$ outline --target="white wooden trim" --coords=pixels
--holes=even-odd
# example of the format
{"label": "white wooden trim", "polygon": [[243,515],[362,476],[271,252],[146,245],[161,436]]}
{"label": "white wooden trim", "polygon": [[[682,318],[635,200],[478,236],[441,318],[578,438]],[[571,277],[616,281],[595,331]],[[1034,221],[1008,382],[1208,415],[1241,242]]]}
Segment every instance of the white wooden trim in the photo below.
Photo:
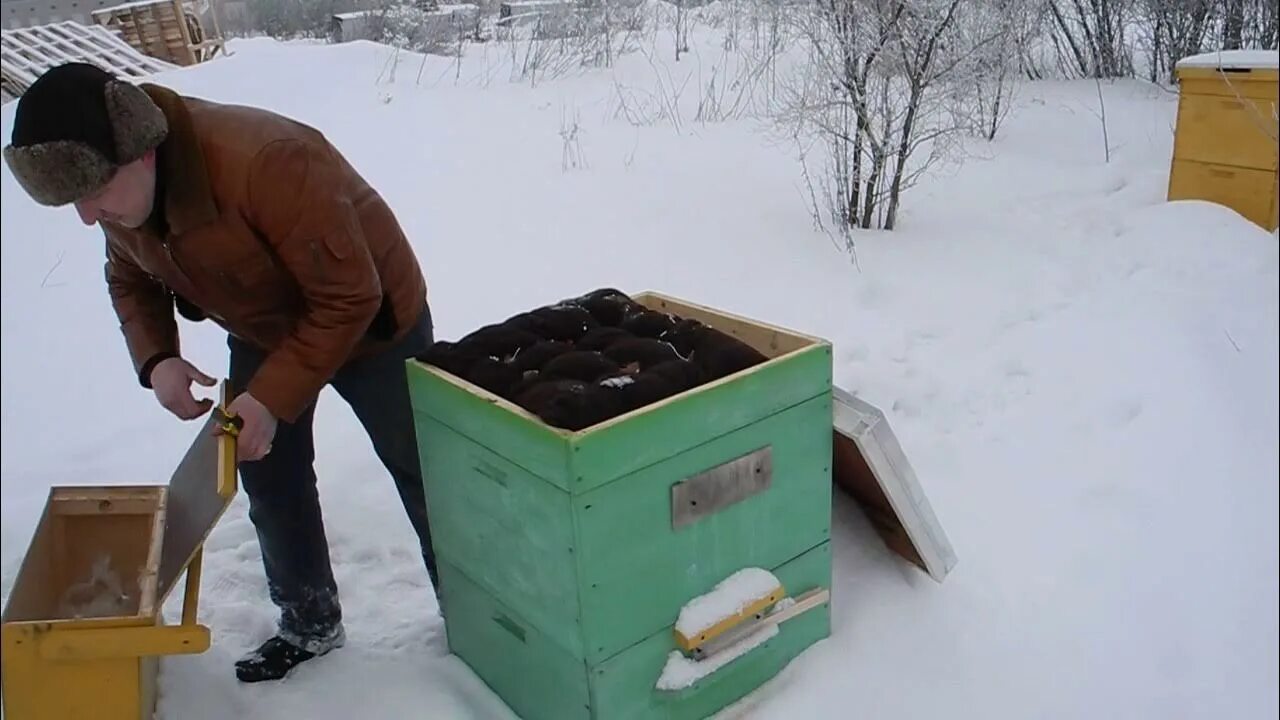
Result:
{"label": "white wooden trim", "polygon": [[836,431],[852,440],[863,457],[930,575],[936,581],[941,582],[957,562],[956,554],[937,518],[900,444],[888,424],[886,417],[878,408],[837,386],[833,386],[833,418]]}

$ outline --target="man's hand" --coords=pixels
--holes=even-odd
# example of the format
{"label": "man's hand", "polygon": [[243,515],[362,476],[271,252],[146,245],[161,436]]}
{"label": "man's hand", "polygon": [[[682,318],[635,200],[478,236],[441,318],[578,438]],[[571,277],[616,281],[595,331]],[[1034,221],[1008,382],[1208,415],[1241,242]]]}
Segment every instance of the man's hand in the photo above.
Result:
{"label": "man's hand", "polygon": [[151,372],[150,381],[154,392],[160,404],[180,419],[191,420],[200,417],[212,407],[212,400],[208,399],[196,401],[190,390],[191,382],[195,381],[204,386],[215,386],[215,379],[206,375],[182,358],[175,357],[166,359],[155,365]]}
{"label": "man's hand", "polygon": [[[244,421],[237,437],[237,460],[242,461],[254,461],[265,457],[270,450],[277,426],[277,420],[266,407],[249,393],[242,393],[227,408],[228,415],[237,415]],[[215,429],[216,435],[224,432],[220,426]]]}

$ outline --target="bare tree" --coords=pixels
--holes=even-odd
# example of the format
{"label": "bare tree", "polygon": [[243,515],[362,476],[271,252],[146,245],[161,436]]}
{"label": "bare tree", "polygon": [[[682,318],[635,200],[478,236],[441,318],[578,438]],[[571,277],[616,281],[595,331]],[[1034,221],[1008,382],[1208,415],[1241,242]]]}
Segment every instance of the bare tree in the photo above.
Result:
{"label": "bare tree", "polygon": [[1047,7],[1048,0],[1024,0],[1019,8],[1022,23],[1021,32],[1015,42],[1019,71],[1022,76],[1032,80],[1040,80],[1054,76],[1054,72],[1049,65],[1046,50],[1053,50],[1051,41],[1047,40],[1054,30],[1051,17]]}
{"label": "bare tree", "polygon": [[[993,41],[993,31],[975,38],[955,31],[957,18],[971,3],[964,0],[819,0],[801,20],[808,58],[788,85],[779,117],[802,147],[802,164],[814,146],[822,147],[820,183],[832,219],[846,235],[852,227],[894,229],[903,194],[946,149],[948,139],[962,129],[944,109],[953,94],[946,87],[975,51]],[[928,153],[921,162],[916,151],[928,147]]]}
{"label": "bare tree", "polygon": [[972,0],[966,12],[958,14],[954,33],[966,44],[974,45],[975,49],[957,69],[956,76],[959,81],[950,84],[956,92],[951,110],[961,124],[966,125],[970,132],[993,141],[1000,126],[1011,111],[1016,83],[1034,25],[1033,5],[1025,0]]}
{"label": "bare tree", "polygon": [[1125,40],[1125,25],[1131,0],[1048,0],[1047,6],[1054,30],[1050,37],[1058,51],[1062,67],[1068,76],[1111,78],[1131,75],[1133,66],[1131,52]]}
{"label": "bare tree", "polygon": [[689,0],[671,0],[675,7],[674,30],[674,51],[675,61],[679,62],[682,55],[689,52],[689,36],[691,13],[688,7]]}
{"label": "bare tree", "polygon": [[585,0],[577,8],[578,28],[581,39],[582,64],[591,67],[612,67],[617,58],[637,50],[645,18],[637,2],[613,0]]}
{"label": "bare tree", "polygon": [[1094,78],[1099,104],[1099,109],[1095,116],[1099,118],[1101,126],[1103,147],[1104,147],[1104,161],[1109,164],[1110,160],[1110,148],[1109,135],[1106,116],[1105,103],[1102,89],[1101,78]]}
{"label": "bare tree", "polygon": [[434,55],[456,56],[460,61],[464,39],[475,39],[479,32],[479,17],[476,8],[469,12],[442,11],[434,6],[414,0],[381,0],[382,5],[371,11],[368,30],[373,40],[385,43],[399,49]]}
{"label": "bare tree", "polygon": [[1218,15],[1217,6],[1224,0],[1138,0],[1134,10],[1134,27],[1137,38],[1147,52],[1147,75],[1149,80],[1171,82],[1176,62],[1181,58],[1201,52]]}
{"label": "bare tree", "polygon": [[585,168],[587,164],[579,138],[582,131],[580,121],[580,114],[577,108],[573,108],[572,117],[566,114],[566,109],[561,107],[561,125],[559,133],[562,140],[562,171]]}
{"label": "bare tree", "polygon": [[[1275,0],[1222,0],[1227,3],[1226,19],[1223,30],[1223,47],[1234,47],[1276,50],[1280,41],[1280,4]],[[1235,35],[1238,26],[1238,44]]]}
{"label": "bare tree", "polygon": [[497,34],[507,45],[511,55],[511,80],[527,80],[534,86],[540,80],[562,76],[576,69],[587,67],[610,67],[620,56],[638,50],[640,36],[644,29],[644,16],[636,3],[616,0],[602,0],[535,2],[512,2],[505,5],[510,14],[504,14],[497,22]]}
{"label": "bare tree", "polygon": [[[695,7],[687,3],[682,11],[676,4],[660,4],[656,7],[652,33],[652,49],[639,49],[653,71],[649,87],[636,87],[614,80],[613,115],[636,125],[670,122],[680,133],[690,121],[705,124],[747,117],[768,118],[773,114],[774,79],[779,55],[783,54],[788,26],[784,21],[787,11],[785,4],[777,0],[735,0],[729,5]],[[690,27],[697,26],[723,29],[725,33],[719,47],[712,49],[705,45],[693,46],[681,53],[681,62],[673,63],[667,49],[657,47],[658,28],[667,33],[678,22]],[[773,17],[760,25],[766,32],[753,33],[743,30],[749,19]]]}
{"label": "bare tree", "polygon": [[679,82],[672,76],[670,67],[662,63],[652,53],[641,48],[640,53],[646,58],[653,73],[656,87],[651,91],[625,86],[615,80],[615,94],[614,117],[623,119],[635,126],[649,125],[662,121],[669,121],[677,133],[683,132],[684,115],[681,109],[683,95],[693,77],[693,73],[688,73]]}
{"label": "bare tree", "polygon": [[1227,50],[1249,48],[1276,48],[1277,0],[1135,0],[1130,25],[1138,45],[1133,49],[1144,51],[1147,62],[1146,76],[1150,81],[1172,83],[1175,79],[1175,64],[1182,58],[1211,50]]}
{"label": "bare tree", "polygon": [[1223,29],[1223,49],[1239,49],[1243,47],[1243,38],[1245,7],[1245,0],[1221,0],[1224,18]]}

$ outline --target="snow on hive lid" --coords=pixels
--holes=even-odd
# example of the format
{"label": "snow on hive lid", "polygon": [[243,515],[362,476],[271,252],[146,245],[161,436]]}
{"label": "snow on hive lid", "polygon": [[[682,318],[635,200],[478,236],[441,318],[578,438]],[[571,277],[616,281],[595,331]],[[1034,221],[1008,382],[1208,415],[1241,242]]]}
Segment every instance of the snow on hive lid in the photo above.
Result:
{"label": "snow on hive lid", "polygon": [[1185,57],[1176,63],[1177,68],[1260,68],[1275,69],[1280,67],[1280,57],[1275,50],[1221,50]]}

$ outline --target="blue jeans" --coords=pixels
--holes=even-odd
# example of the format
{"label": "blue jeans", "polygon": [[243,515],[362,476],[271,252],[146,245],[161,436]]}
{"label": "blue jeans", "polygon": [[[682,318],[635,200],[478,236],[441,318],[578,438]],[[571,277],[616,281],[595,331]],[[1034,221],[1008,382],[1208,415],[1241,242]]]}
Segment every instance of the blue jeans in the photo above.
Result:
{"label": "blue jeans", "polygon": [[[249,499],[249,516],[257,532],[271,599],[280,609],[279,633],[283,639],[316,653],[342,641],[342,615],[317,494],[312,426],[315,407],[313,403],[294,423],[279,422],[270,453],[261,460],[238,464],[243,488]],[[375,452],[392,477],[419,543],[428,574],[439,598],[439,584],[431,540],[414,423],[404,362],[433,343],[433,327],[429,309],[425,307],[411,332],[395,346],[385,352],[349,361],[328,382],[350,406],[371,440]],[[245,388],[265,357],[265,352],[230,335],[230,380],[233,388]]]}

